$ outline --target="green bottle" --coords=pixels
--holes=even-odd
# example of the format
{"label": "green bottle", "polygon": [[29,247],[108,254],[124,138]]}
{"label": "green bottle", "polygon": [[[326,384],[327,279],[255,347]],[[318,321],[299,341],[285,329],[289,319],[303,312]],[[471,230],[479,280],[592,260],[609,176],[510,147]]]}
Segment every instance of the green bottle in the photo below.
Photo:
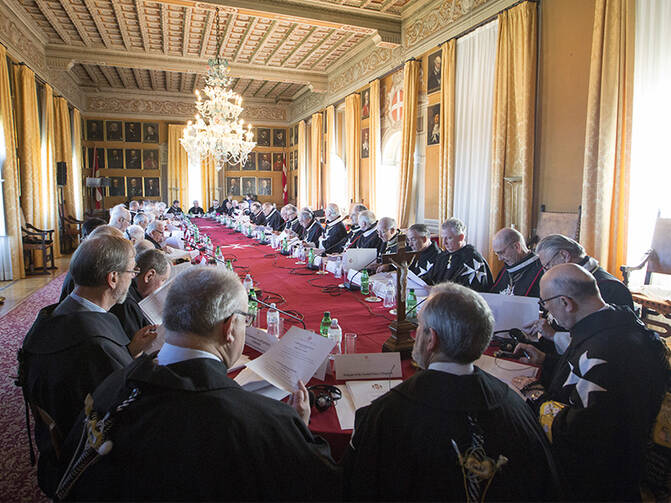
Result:
{"label": "green bottle", "polygon": [[308,257],[308,266],[312,267],[314,264],[314,257],[315,259],[314,251],[311,247],[309,250]]}
{"label": "green bottle", "polygon": [[286,236],[283,240],[282,247],[282,251],[286,253],[288,250],[288,242]]}
{"label": "green bottle", "polygon": [[226,260],[226,268],[230,271],[234,271],[233,265],[231,259],[227,259],[229,260]]}
{"label": "green bottle", "polygon": [[248,312],[256,317],[257,313],[258,305],[255,290],[251,289],[249,293],[248,308]]}
{"label": "green bottle", "polygon": [[364,295],[369,295],[370,291],[369,290],[369,275],[367,269],[363,269],[361,273],[361,293]]}
{"label": "green bottle", "polygon": [[417,314],[416,310],[417,304],[417,298],[414,289],[410,288],[407,295],[406,302],[406,307],[407,319],[417,319]]}
{"label": "green bottle", "polygon": [[329,329],[331,326],[331,321],[330,312],[326,311],[325,310],[324,314],[320,327],[320,334],[324,337],[328,337],[328,333]]}

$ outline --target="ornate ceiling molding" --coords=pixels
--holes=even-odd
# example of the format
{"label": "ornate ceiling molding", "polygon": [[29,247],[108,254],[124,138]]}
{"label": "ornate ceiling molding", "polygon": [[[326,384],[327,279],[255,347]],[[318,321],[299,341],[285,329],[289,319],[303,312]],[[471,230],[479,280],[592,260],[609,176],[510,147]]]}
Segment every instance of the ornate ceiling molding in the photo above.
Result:
{"label": "ornate ceiling molding", "polygon": [[306,117],[316,111],[324,108],[327,102],[326,95],[311,92],[307,92],[302,95],[291,105],[289,122],[292,123],[305,118]]}

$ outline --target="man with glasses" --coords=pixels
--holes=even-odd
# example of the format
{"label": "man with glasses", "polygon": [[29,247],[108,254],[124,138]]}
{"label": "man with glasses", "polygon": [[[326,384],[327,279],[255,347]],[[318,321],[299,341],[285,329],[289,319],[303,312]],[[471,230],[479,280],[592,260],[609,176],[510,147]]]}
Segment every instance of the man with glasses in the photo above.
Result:
{"label": "man with glasses", "polygon": [[571,341],[562,359],[551,358],[532,345],[519,344],[514,352],[529,354],[521,362],[542,365],[542,380],[536,383],[529,378],[517,378],[515,382],[539,413],[540,422],[551,440],[555,457],[561,464],[576,499],[587,501],[601,500],[622,501],[640,500],[639,486],[644,467],[646,447],[653,422],[657,416],[666,387],[668,368],[666,347],[655,333],[647,329],[628,307],[607,305],[602,299],[593,276],[580,266],[571,263],[558,265],[550,269],[541,280],[539,304],[562,326],[570,329]]}
{"label": "man with glasses", "polygon": [[[176,277],[167,294],[163,316],[167,340],[155,359],[143,358],[108,378],[93,394],[93,408],[101,418],[109,412],[114,422],[106,437],[114,445],[110,451],[85,469],[68,497],[75,500],[248,501],[324,500],[339,499],[339,478],[325,441],[313,435],[308,428],[310,413],[308,392],[300,380],[288,404],[244,390],[226,374],[240,357],[245,343],[246,321],[252,318],[247,313],[247,295],[238,277],[233,272],[207,267],[193,267]],[[79,441],[83,422],[70,433],[64,452],[64,464],[68,464]],[[120,413],[116,409],[121,402],[127,404]]]}
{"label": "man with glasses", "polygon": [[122,203],[113,207],[110,211],[110,216],[109,225],[110,225],[118,229],[123,233],[132,222],[131,217],[131,213]]}
{"label": "man with glasses", "polygon": [[135,253],[131,242],[119,236],[97,235],[83,241],[74,253],[70,263],[70,270],[76,287],[61,303],[43,308],[27,335],[19,352],[19,383],[22,387],[26,401],[34,412],[36,442],[40,452],[38,472],[38,482],[47,495],[51,495],[54,488],[54,462],[62,439],[70,429],[83,406],[85,397],[112,372],[127,365],[156,338],[155,326],[147,326],[136,333],[130,342],[117,318],[108,311],[115,305],[125,300],[131,281],[135,276]]}
{"label": "man with glasses", "polygon": [[525,240],[520,232],[512,228],[503,228],[495,234],[492,243],[493,250],[499,260],[503,261],[504,265],[493,284],[491,292],[510,295],[533,297],[539,297],[539,285],[543,272],[542,266],[537,255],[527,249]]}

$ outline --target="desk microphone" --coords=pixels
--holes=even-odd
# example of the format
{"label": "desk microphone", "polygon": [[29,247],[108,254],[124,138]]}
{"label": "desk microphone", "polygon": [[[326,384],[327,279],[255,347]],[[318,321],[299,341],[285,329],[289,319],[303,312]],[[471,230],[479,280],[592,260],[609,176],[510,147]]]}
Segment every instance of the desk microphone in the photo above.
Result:
{"label": "desk microphone", "polygon": [[302,325],[303,329],[307,329],[304,321],[300,318],[276,307],[274,307],[260,300],[256,299],[251,299],[250,297],[250,301],[251,300],[266,307],[270,309],[274,309],[280,313],[299,322]]}
{"label": "desk microphone", "polygon": [[352,291],[356,291],[360,290],[360,287],[354,284],[353,281],[356,276],[362,272],[367,269],[367,267],[377,262],[377,256],[375,259],[367,264],[353,275],[351,279],[348,279],[346,274],[343,283],[343,287],[347,289]]}

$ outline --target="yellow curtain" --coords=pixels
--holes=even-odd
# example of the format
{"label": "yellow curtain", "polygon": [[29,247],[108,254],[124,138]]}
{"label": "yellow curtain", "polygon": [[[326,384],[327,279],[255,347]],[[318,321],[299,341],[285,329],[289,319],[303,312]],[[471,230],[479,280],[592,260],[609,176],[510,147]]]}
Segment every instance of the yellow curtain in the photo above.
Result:
{"label": "yellow curtain", "polygon": [[72,186],[72,192],[74,195],[74,211],[73,216],[80,220],[84,218],[83,204],[82,169],[82,139],[81,116],[79,110],[75,108],[73,111],[72,128],[72,156],[70,166],[68,170],[68,187]]}
{"label": "yellow curtain", "polygon": [[55,162],[65,162],[67,165],[67,181],[66,185],[63,189],[65,215],[74,217],[76,213],[75,208],[75,199],[76,197],[73,184],[72,147],[72,140],[69,110],[67,100],[61,97],[54,98],[54,111],[55,133],[54,143],[55,151]]}
{"label": "yellow curtain", "polygon": [[54,106],[53,88],[49,85],[45,83],[44,88],[42,135],[42,192],[40,201],[44,201],[44,205],[46,208],[42,210],[44,214],[46,229],[54,229],[54,257],[60,257],[59,203],[56,180],[55,137]]}
{"label": "yellow curtain", "polygon": [[333,160],[335,145],[335,106],[329,105],[326,110],[327,131],[326,138],[326,144],[324,169],[322,171],[322,200],[325,203],[330,203],[330,177],[331,164]]}
{"label": "yellow curtain", "polygon": [[369,127],[369,183],[368,206],[372,211],[376,212],[376,171],[377,167],[380,162],[381,150],[381,127],[380,104],[380,80],[376,79],[370,83],[370,104]]}
{"label": "yellow curtain", "polygon": [[440,137],[439,196],[439,223],[443,222],[451,216],[453,212],[454,173],[455,157],[455,100],[456,78],[456,39],[452,39],[442,46],[441,77]]}
{"label": "yellow curtain", "polygon": [[[497,51],[494,88],[491,193],[490,234],[507,225],[514,224],[523,235],[528,236],[531,229],[532,209],[536,84],[537,52],[537,6],[535,2],[526,2],[498,15]],[[520,185],[511,187],[510,196],[506,198],[504,178],[517,179]],[[490,250],[490,263],[496,264],[493,254]]]}
{"label": "yellow curtain", "polygon": [[321,166],[322,154],[323,135],[322,113],[316,113],[312,115],[311,128],[311,152],[310,167],[308,179],[309,195],[310,193],[308,205],[315,210],[323,205],[320,197],[321,193]]}
{"label": "yellow curtain", "polygon": [[360,156],[361,134],[360,103],[360,95],[355,93],[346,97],[345,124],[346,158],[346,163],[348,194],[348,198],[350,203],[360,202],[361,198],[360,189]]}
{"label": "yellow curtain", "polygon": [[635,14],[635,0],[597,0],[596,5],[593,31],[588,99],[582,195],[581,241],[589,254],[593,256],[612,274],[619,274],[619,267],[625,261],[628,230],[627,215],[628,211],[633,83]]}
{"label": "yellow curtain", "polygon": [[297,201],[299,209],[309,204],[309,199],[308,190],[306,184],[306,122],[303,120],[298,123],[298,194]]}
{"label": "yellow curtain", "polygon": [[183,204],[188,198],[188,157],[186,152],[179,141],[185,127],[184,125],[168,125],[168,200],[171,201],[177,199]]}
{"label": "yellow curtain", "polygon": [[[207,210],[210,206],[211,201],[213,197],[215,189],[216,177],[215,161],[212,156],[208,156],[207,158],[201,161],[202,194],[202,198],[199,205]],[[189,201],[188,206],[191,207],[191,201]]]}
{"label": "yellow curtain", "polygon": [[402,116],[402,134],[401,169],[398,217],[397,221],[400,228],[408,227],[410,220],[414,217],[416,202],[416,195],[414,185],[414,156],[416,136],[418,99],[420,61],[412,60],[405,63],[404,68],[404,100]]}
{"label": "yellow curtain", "polygon": [[18,172],[14,123],[9,77],[5,47],[0,44],[0,133],[4,138],[5,152],[0,152],[4,159],[1,167],[2,171],[1,176],[4,180],[2,184],[6,229],[6,233],[10,242],[9,246],[11,259],[12,273],[12,281],[25,277],[21,231]]}

